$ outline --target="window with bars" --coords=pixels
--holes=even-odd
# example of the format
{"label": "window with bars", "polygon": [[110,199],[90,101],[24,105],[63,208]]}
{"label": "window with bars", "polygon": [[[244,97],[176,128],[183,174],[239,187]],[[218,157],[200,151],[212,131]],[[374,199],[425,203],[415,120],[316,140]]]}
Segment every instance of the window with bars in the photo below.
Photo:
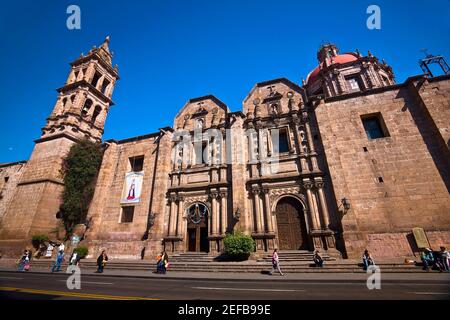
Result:
{"label": "window with bars", "polygon": [[372,140],[387,137],[389,136],[386,125],[385,124],[382,116],[381,113],[374,113],[376,114],[362,115],[361,118],[362,122],[367,136],[369,140]]}
{"label": "window with bars", "polygon": [[126,206],[122,207],[122,212],[120,222],[123,223],[129,223],[133,222],[134,213],[135,209],[135,206]]}
{"label": "window with bars", "polygon": [[145,156],[137,156],[135,157],[130,157],[129,159],[130,167],[132,172],[139,172],[143,171],[144,157]]}

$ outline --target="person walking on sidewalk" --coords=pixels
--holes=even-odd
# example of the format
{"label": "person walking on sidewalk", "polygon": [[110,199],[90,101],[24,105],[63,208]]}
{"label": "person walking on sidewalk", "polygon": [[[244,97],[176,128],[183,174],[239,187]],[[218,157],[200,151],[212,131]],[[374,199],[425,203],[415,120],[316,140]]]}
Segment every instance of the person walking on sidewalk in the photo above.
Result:
{"label": "person walking on sidewalk", "polygon": [[63,251],[59,251],[56,258],[55,262],[52,267],[51,271],[52,273],[55,272],[55,268],[57,273],[58,272],[61,271],[61,265],[63,261],[64,257],[64,255]]}
{"label": "person walking on sidewalk", "polygon": [[277,249],[274,249],[272,256],[272,270],[270,271],[270,275],[273,275],[273,273],[276,269],[280,274],[282,276],[284,276],[280,268],[279,257],[277,251]]}
{"label": "person walking on sidewalk", "polygon": [[427,248],[425,248],[421,253],[420,257],[421,257],[422,262],[423,266],[423,270],[428,271],[430,267],[431,269],[434,263],[434,257],[433,257],[431,249]]}
{"label": "person walking on sidewalk", "polygon": [[104,249],[101,254],[99,256],[97,260],[97,264],[98,268],[96,272],[97,273],[103,273],[103,271],[107,261],[108,261],[108,255],[107,257],[106,253]]}
{"label": "person walking on sidewalk", "polygon": [[31,266],[30,264],[32,256],[32,251],[30,250],[26,250],[26,254],[25,259],[23,270],[25,271],[29,271]]}
{"label": "person walking on sidewalk", "polygon": [[162,273],[162,265],[163,261],[162,258],[162,253],[161,253],[157,255],[156,260],[156,272],[157,274]]}
{"label": "person walking on sidewalk", "polygon": [[74,250],[69,260],[69,265],[73,265],[77,266],[79,261],[78,254],[75,250]]}
{"label": "person walking on sidewalk", "polygon": [[166,273],[169,266],[169,261],[167,253],[164,251],[162,255],[162,273],[164,274]]}
{"label": "person walking on sidewalk", "polygon": [[28,254],[27,250],[24,250],[24,251],[20,259],[19,258],[18,267],[18,271],[24,271],[25,263],[26,257],[27,259]]}
{"label": "person walking on sidewalk", "polygon": [[450,254],[446,249],[445,247],[440,247],[440,258],[444,271],[450,271],[449,261],[450,255]]}

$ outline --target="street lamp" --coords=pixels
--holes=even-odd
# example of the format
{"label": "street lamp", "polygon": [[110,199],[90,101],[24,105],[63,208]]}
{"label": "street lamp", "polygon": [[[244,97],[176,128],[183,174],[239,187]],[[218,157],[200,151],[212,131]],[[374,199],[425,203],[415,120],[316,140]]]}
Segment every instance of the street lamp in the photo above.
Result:
{"label": "street lamp", "polygon": [[149,229],[155,224],[155,220],[156,216],[155,213],[151,212],[149,215]]}
{"label": "street lamp", "polygon": [[343,207],[343,213],[346,214],[348,210],[349,210],[351,206],[350,207],[350,203],[348,199],[344,197],[344,198],[341,199],[341,204]]}
{"label": "street lamp", "polygon": [[238,221],[239,221],[241,216],[240,209],[239,207],[238,207],[234,215],[234,219]]}

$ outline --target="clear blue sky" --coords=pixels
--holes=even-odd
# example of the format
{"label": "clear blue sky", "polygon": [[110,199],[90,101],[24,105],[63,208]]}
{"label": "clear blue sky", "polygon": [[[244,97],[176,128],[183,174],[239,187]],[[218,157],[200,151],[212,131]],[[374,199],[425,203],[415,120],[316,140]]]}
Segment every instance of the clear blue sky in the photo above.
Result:
{"label": "clear blue sky", "polygon": [[[242,101],[255,83],[279,77],[286,77],[299,84],[316,65],[316,52],[322,41],[335,42],[343,52],[359,49],[364,54],[369,50],[380,59],[384,58],[394,69],[398,83],[421,72],[417,62],[423,55],[419,50],[426,48],[432,53],[445,55],[450,61],[450,0],[409,1],[353,1],[211,0],[95,1],[65,0],[29,1],[1,1],[0,24],[0,109],[0,163],[28,159],[36,139],[54,105],[57,94],[55,89],[63,85],[69,72],[69,63],[94,45],[100,45],[107,34],[111,36],[110,48],[115,52],[114,63],[118,63],[121,78],[116,87],[113,98],[116,104],[111,110],[106,123],[104,139],[121,139],[154,132],[159,128],[173,124],[173,117],[189,98],[213,93],[234,111],[241,110]],[[67,30],[66,25],[66,9],[72,3],[81,7],[81,30]],[[381,30],[367,30],[366,25],[366,9],[372,3],[381,7]]]}

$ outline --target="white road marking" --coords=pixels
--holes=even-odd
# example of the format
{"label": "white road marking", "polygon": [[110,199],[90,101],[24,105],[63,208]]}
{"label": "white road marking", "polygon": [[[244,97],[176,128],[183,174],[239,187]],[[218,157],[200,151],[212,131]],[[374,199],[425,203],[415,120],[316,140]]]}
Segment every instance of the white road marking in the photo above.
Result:
{"label": "white road marking", "polygon": [[[108,285],[112,285],[115,283],[99,282],[95,282],[85,281],[80,282],[83,284],[93,284]],[[68,280],[58,280],[61,281],[65,282]]]}
{"label": "white road marking", "polygon": [[450,295],[450,292],[445,293],[435,292],[410,292],[417,295]]}
{"label": "white road marking", "polygon": [[250,288],[235,288],[207,287],[190,287],[194,289],[207,290],[222,290],[241,291],[261,291],[265,292],[269,291],[280,292],[291,292],[306,291],[304,290],[284,289],[270,289]]}
{"label": "white road marking", "polygon": [[14,277],[0,277],[0,279],[16,279],[21,280],[24,278]]}

